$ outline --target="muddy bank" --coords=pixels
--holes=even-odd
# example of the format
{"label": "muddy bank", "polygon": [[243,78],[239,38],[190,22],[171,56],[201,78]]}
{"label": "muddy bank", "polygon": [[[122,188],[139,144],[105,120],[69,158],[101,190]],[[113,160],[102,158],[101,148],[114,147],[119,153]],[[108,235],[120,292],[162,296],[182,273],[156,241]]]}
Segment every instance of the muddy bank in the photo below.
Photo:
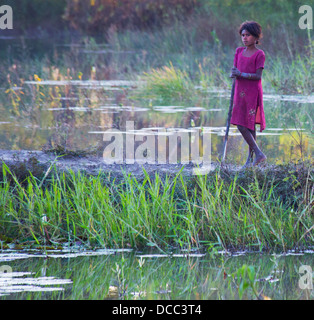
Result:
{"label": "muddy bank", "polygon": [[[131,164],[106,164],[103,160],[103,158],[91,155],[57,155],[51,152],[20,150],[0,150],[0,155],[1,169],[4,162],[10,169],[10,171],[19,177],[27,176],[30,171],[33,175],[37,177],[46,173],[51,166],[55,167],[58,172],[66,172],[70,170],[76,172],[80,171],[90,175],[96,176],[100,173],[110,173],[116,177],[123,176],[124,173],[128,174],[132,174],[138,177],[144,175],[143,168],[150,175],[158,172],[161,174],[175,174],[182,170],[183,175],[192,176],[193,174],[193,169],[197,169],[197,167],[191,164],[184,165],[180,164],[141,164],[137,163]],[[212,163],[212,169],[218,168],[219,164],[217,163]],[[234,166],[233,170],[238,170],[238,168]]]}
{"label": "muddy bank", "polygon": [[[104,163],[103,158],[91,155],[57,155],[51,152],[22,150],[0,150],[0,178],[2,178],[2,168],[4,162],[17,177],[22,179],[28,176],[30,171],[33,176],[40,178],[45,175],[48,171],[67,172],[71,170],[75,172],[83,172],[89,175],[96,176],[100,174],[104,174],[116,178],[122,178],[126,174],[130,174],[135,176],[139,179],[145,175],[143,169],[152,177],[157,172],[160,176],[169,175],[174,175],[181,171],[183,176],[192,178],[195,177],[198,167],[192,164],[140,164],[136,163],[132,164],[108,164]],[[267,177],[283,182],[287,185],[297,181],[299,186],[306,182],[313,183],[313,164],[310,162],[298,164],[294,164],[276,165],[268,164],[261,167],[250,168],[243,171],[240,166],[229,164],[222,166],[218,163],[213,162],[210,169],[201,165],[199,169],[203,169],[202,174],[208,173],[208,176],[214,176],[218,169],[221,177],[228,180],[228,178],[232,179],[238,173],[240,180],[254,176],[263,180],[267,179]],[[284,181],[286,177],[290,178]]]}

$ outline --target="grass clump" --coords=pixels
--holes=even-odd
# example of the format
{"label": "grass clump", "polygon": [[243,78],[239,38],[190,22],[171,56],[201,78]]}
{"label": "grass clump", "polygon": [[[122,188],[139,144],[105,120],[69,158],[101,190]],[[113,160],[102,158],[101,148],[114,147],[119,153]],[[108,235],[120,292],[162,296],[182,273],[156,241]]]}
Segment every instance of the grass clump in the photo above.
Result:
{"label": "grass clump", "polygon": [[161,68],[153,69],[149,72],[145,73],[143,79],[146,83],[144,90],[147,94],[156,97],[160,97],[166,100],[175,99],[183,100],[189,97],[193,89],[193,84],[186,72],[174,67],[170,61],[170,66],[165,66]]}
{"label": "grass clump", "polygon": [[0,231],[1,239],[10,239],[14,242],[29,241],[35,245],[44,244],[62,245],[63,242],[72,243],[81,242],[88,247],[100,247],[114,248],[129,247],[134,248],[153,247],[162,251],[177,248],[185,248],[218,247],[227,250],[244,249],[286,251],[293,248],[306,248],[314,244],[313,221],[313,171],[308,168],[288,172],[285,167],[277,175],[272,171],[262,173],[248,172],[243,178],[237,174],[224,176],[223,172],[217,171],[205,176],[193,177],[186,177],[180,172],[174,176],[157,174],[150,176],[144,169],[144,178],[137,178],[128,174],[119,180],[103,174],[93,177],[79,172],[55,173],[42,181],[30,174],[22,183],[3,165],[3,182],[0,186]]}

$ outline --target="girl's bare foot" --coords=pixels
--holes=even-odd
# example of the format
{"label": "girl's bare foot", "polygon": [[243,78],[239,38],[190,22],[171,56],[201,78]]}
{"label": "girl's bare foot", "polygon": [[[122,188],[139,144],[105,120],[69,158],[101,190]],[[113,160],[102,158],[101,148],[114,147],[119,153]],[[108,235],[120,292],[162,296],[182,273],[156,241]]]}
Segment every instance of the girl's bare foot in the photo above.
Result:
{"label": "girl's bare foot", "polygon": [[243,137],[248,144],[250,149],[250,155],[253,151],[255,155],[255,159],[253,162],[253,166],[255,166],[263,162],[267,159],[266,155],[261,151],[256,143],[255,136],[255,131],[253,131],[243,126],[239,125],[237,126]]}
{"label": "girl's bare foot", "polygon": [[261,163],[266,161],[267,158],[265,154],[261,153],[261,154],[256,155],[256,158],[254,162],[253,161],[253,166],[255,166]]}

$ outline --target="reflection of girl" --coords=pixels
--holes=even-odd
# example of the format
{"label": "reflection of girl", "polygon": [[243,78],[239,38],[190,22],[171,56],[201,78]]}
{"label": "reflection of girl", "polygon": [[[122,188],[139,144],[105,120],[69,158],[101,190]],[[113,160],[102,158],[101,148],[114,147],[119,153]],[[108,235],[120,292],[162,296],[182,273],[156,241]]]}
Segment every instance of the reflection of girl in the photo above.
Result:
{"label": "reflection of girl", "polygon": [[255,158],[253,165],[259,164],[267,159],[256,143],[256,138],[255,123],[260,124],[260,131],[265,130],[265,119],[263,105],[263,93],[261,79],[264,66],[265,58],[264,52],[256,47],[261,36],[261,27],[256,21],[246,21],[240,25],[239,32],[245,47],[240,47],[236,49],[234,60],[234,66],[231,71],[231,77],[236,77],[234,101],[231,123],[237,126],[243,137],[249,146],[249,154],[245,166],[249,166],[253,159],[253,153],[255,153]]}

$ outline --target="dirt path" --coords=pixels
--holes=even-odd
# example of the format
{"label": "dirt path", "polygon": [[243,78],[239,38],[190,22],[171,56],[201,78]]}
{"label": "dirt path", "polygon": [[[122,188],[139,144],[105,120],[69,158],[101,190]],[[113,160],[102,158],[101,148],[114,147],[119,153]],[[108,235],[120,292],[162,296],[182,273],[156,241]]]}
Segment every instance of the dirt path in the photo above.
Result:
{"label": "dirt path", "polygon": [[[89,174],[96,175],[101,171],[111,172],[116,176],[123,175],[123,171],[138,176],[143,175],[143,167],[150,175],[156,172],[163,173],[175,174],[181,170],[184,175],[193,175],[193,168],[197,168],[191,164],[186,165],[178,164],[140,164],[136,163],[132,164],[113,164],[111,165],[105,164],[101,157],[91,156],[57,156],[52,153],[48,153],[40,151],[14,150],[0,150],[0,163],[4,162],[9,167],[11,171],[19,175],[21,175],[29,170],[35,175],[41,174],[46,172],[53,163],[58,170],[62,171],[73,170],[74,172],[83,171]],[[214,170],[218,165],[217,163],[212,165]]]}
{"label": "dirt path", "polygon": [[[52,165],[56,167],[57,171],[62,172],[72,170],[75,172],[82,171],[88,174],[96,176],[100,172],[110,172],[112,176],[119,177],[123,177],[124,173],[140,177],[144,176],[143,167],[149,175],[153,175],[157,172],[162,175],[168,174],[173,176],[182,169],[182,174],[186,176],[191,176],[195,175],[195,166],[191,164],[186,165],[178,164],[137,164],[113,164],[111,165],[105,164],[101,157],[91,156],[74,156],[68,155],[59,157],[52,153],[40,151],[14,150],[0,150],[0,175],[2,175],[2,163],[4,162],[10,169],[14,173],[19,177],[27,176],[30,170],[34,176],[39,177],[46,173]],[[287,175],[289,170],[298,171],[302,166],[292,164],[284,165],[273,165],[269,164],[262,167],[256,167],[256,172],[262,175],[271,174],[275,174],[282,177]],[[221,167],[222,171],[229,176],[239,172],[240,166],[230,164],[224,167]],[[219,163],[212,163],[212,169],[219,169]],[[303,165],[303,169],[307,168],[312,172],[314,166]]]}

